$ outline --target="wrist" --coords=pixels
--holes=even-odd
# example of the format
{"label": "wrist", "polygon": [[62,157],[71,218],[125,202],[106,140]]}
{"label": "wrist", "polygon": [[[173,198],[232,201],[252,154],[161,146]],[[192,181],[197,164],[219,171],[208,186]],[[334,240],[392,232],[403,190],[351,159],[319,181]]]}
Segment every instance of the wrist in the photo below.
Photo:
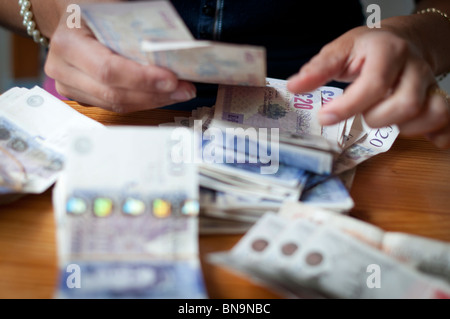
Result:
{"label": "wrist", "polygon": [[32,8],[32,4],[30,0],[18,0],[18,4],[20,8],[19,12],[22,19],[22,24],[25,29],[27,33],[36,43],[40,44],[45,47],[48,47],[50,41],[43,35],[42,35],[36,23]]}
{"label": "wrist", "polygon": [[450,51],[450,43],[446,40],[450,38],[450,21],[446,21],[446,19],[436,14],[411,14],[411,15],[395,17],[382,20],[381,24],[381,28],[385,30],[393,33],[402,38],[415,47],[420,55],[430,66],[436,76],[447,72],[450,68],[450,60],[447,58]]}
{"label": "wrist", "polygon": [[70,13],[66,12],[69,5],[77,4],[78,5],[85,3],[102,2],[116,2],[127,1],[125,0],[49,0],[45,1],[41,0],[31,0],[34,7],[33,12],[36,18],[36,23],[40,26],[42,34],[51,39],[56,30],[61,23],[66,23],[65,19],[67,18]]}
{"label": "wrist", "polygon": [[36,24],[39,28],[41,34],[49,39],[52,37],[61,19],[64,15],[66,11],[67,5],[68,5],[77,1],[63,0],[50,0],[46,1],[38,0],[29,0],[32,4],[32,8],[33,14],[35,18]]}

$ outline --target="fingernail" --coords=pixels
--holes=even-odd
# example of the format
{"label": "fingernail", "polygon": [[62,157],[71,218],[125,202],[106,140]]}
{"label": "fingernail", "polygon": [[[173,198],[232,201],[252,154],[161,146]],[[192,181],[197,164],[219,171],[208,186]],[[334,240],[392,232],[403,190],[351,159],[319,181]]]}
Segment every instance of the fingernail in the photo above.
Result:
{"label": "fingernail", "polygon": [[170,95],[170,98],[173,100],[182,101],[186,101],[191,99],[195,97],[196,95],[194,91],[186,90],[178,90],[180,91],[176,91]]}
{"label": "fingernail", "polygon": [[288,78],[287,81],[298,80],[300,80],[304,78],[304,74],[301,72],[298,73],[293,75]]}
{"label": "fingernail", "polygon": [[297,78],[298,76],[299,78],[299,74],[296,74],[292,75],[289,77],[287,79],[288,82],[292,80]]}
{"label": "fingernail", "polygon": [[434,136],[432,136],[431,141],[435,146],[441,149],[444,149],[449,148],[450,144],[450,138],[448,135],[444,134],[437,134]]}
{"label": "fingernail", "polygon": [[157,90],[161,91],[166,92],[172,91],[175,87],[175,83],[173,81],[167,80],[161,80],[157,82],[156,85]]}
{"label": "fingernail", "polygon": [[335,124],[339,122],[339,119],[336,114],[330,113],[322,113],[324,114],[319,114],[319,120],[322,125],[330,125]]}

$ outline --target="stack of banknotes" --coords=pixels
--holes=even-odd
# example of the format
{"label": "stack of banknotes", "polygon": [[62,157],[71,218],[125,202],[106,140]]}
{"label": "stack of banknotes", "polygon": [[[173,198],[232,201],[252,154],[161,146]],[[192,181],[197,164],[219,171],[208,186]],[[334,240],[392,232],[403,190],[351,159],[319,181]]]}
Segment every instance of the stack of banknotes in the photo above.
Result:
{"label": "stack of banknotes", "polygon": [[266,51],[264,47],[195,40],[193,36],[171,3],[166,0],[155,0],[151,1],[142,1],[88,4],[81,4],[82,16],[99,41],[116,53],[143,64],[151,64],[163,67],[173,71],[179,78],[197,82],[237,85],[264,86],[266,74]]}
{"label": "stack of banknotes", "polygon": [[68,139],[69,131],[76,128],[88,131],[92,129],[103,128],[101,124],[77,112],[70,107],[39,87],[35,87],[31,89],[15,87],[2,94],[0,100],[0,201],[7,202],[29,193],[36,194],[44,192],[54,183],[63,169],[65,160],[64,149]]}
{"label": "stack of banknotes", "polygon": [[210,260],[273,290],[289,298],[308,298],[415,299],[450,299],[450,248],[448,243],[403,233],[386,232],[379,228],[351,217],[300,203],[285,203],[278,213],[266,213],[230,251],[210,254]]}
{"label": "stack of banknotes", "polygon": [[67,166],[56,185],[53,196],[58,234],[59,280],[56,298],[207,298],[198,255],[198,178],[197,167],[193,164],[177,163],[171,160],[172,129],[151,128],[115,127],[91,132],[74,131],[71,135],[67,152]]}
{"label": "stack of banknotes", "polygon": [[243,233],[267,211],[277,211],[284,202],[302,202],[316,207],[329,209],[341,213],[346,213],[355,205],[349,193],[358,164],[390,148],[400,132],[396,126],[374,129],[370,128],[359,115],[332,126],[320,126],[318,119],[318,111],[333,99],[341,95],[344,91],[338,87],[324,86],[312,92],[301,94],[291,94],[286,87],[287,81],[278,79],[266,78],[266,87],[254,87],[219,85],[216,104],[211,108],[201,107],[193,111],[190,117],[176,117],[173,123],[165,123],[160,126],[178,126],[191,128],[202,137],[202,160],[199,164],[201,195],[201,233]]}

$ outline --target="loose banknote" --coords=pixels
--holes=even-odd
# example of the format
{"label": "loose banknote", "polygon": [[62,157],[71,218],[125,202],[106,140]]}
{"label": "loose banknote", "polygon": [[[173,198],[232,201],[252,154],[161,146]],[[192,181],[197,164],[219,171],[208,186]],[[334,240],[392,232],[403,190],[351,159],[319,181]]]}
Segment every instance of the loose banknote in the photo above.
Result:
{"label": "loose banknote", "polygon": [[[386,299],[442,299],[450,297],[450,286],[432,277],[425,275],[368,245],[356,240],[351,236],[331,227],[324,226],[311,236],[308,242],[286,268],[286,272],[295,281],[322,292],[328,296],[335,298]],[[379,278],[371,275],[378,271]]]}
{"label": "loose banknote", "polygon": [[56,180],[64,166],[65,159],[64,150],[67,144],[69,131],[75,128],[88,130],[105,128],[101,124],[79,113],[63,102],[54,97],[49,93],[36,86],[31,89],[20,88],[16,87],[11,89],[0,96],[0,194],[25,193],[41,193],[50,187]]}
{"label": "loose banknote", "polygon": [[151,64],[166,68],[172,71],[181,79],[198,82],[237,85],[264,86],[266,74],[266,51],[264,47],[195,40],[187,27],[171,3],[165,0],[141,1],[111,3],[85,4],[81,5],[84,19],[99,41],[112,50],[119,54],[143,64]]}
{"label": "loose banknote", "polygon": [[[431,241],[427,243],[433,254],[419,253],[424,246],[410,241],[415,248],[410,249],[406,247],[407,235],[401,249],[395,247],[393,240],[390,249],[405,252],[402,259],[383,249],[383,236],[390,236],[376,227],[350,217],[340,215],[303,204],[295,204],[289,203],[281,209],[282,214],[269,213],[263,216],[229,252],[210,254],[211,260],[248,277],[258,283],[266,286],[291,298],[316,298],[409,299],[430,298],[434,299],[449,298],[450,286],[445,280],[445,276],[433,276],[419,268],[412,267],[411,258],[422,262],[426,259],[436,261],[441,265],[444,258],[435,258],[439,254],[448,253],[448,245]],[[413,254],[428,256],[434,255],[433,258],[419,258]],[[421,239],[424,244],[429,240]]]}
{"label": "loose banknote", "polygon": [[383,238],[382,249],[385,253],[411,265],[420,271],[445,280],[450,283],[450,243],[423,237],[415,235],[397,232],[386,232]]}
{"label": "loose banknote", "polygon": [[[354,207],[354,202],[349,193],[349,189],[344,184],[341,178],[337,176],[331,176],[309,188],[307,183],[301,195],[300,201],[316,207],[324,208],[337,211],[338,212],[347,212]],[[308,181],[314,180],[317,175],[312,175]]]}
{"label": "loose banknote", "polygon": [[[198,254],[198,217],[199,210],[198,173],[195,164],[173,162],[171,152],[174,141],[171,128],[145,128],[115,127],[92,132],[74,131],[70,140],[66,167],[54,190],[53,197],[57,227],[60,277],[56,294],[56,298],[206,298]],[[75,269],[79,271],[80,277],[76,277]],[[73,289],[78,282],[80,287]]]}
{"label": "loose banknote", "polygon": [[386,254],[404,263],[406,263],[423,273],[449,281],[450,275],[450,243],[433,239],[406,233],[385,231],[371,224],[352,217],[333,213],[333,211],[328,209],[319,209],[308,203],[286,203],[279,209],[279,215],[290,220],[308,220],[318,224],[327,224],[355,238],[380,250]]}
{"label": "loose banknote", "polygon": [[[348,119],[340,122],[336,124],[328,126],[323,126],[321,135],[327,139],[335,141],[342,147],[345,143],[347,139],[355,117],[353,116]],[[332,101],[336,98],[343,94],[343,89],[337,87],[329,86],[321,86],[320,89],[322,97],[322,107],[326,107],[327,104]]]}
{"label": "loose banknote", "polygon": [[334,164],[333,172],[337,174],[344,172],[349,169],[355,167],[359,164],[381,153],[383,153],[389,150],[395,141],[400,132],[398,127],[396,125],[392,125],[381,128],[371,128],[364,124],[365,128],[365,132],[364,136],[344,150],[337,159]]}

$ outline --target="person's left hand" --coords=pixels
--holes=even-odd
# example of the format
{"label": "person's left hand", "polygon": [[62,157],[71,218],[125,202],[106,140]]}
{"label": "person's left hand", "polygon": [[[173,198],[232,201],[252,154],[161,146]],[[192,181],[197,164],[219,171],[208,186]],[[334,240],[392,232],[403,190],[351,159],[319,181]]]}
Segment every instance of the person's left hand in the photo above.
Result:
{"label": "person's left hand", "polygon": [[299,73],[289,79],[288,88],[293,93],[309,92],[332,80],[344,82],[353,82],[344,92],[344,94],[326,105],[319,113],[319,119],[322,125],[331,125],[357,114],[361,113],[369,126],[376,128],[397,124],[402,135],[424,135],[440,148],[450,148],[450,101],[443,96],[442,91],[436,91],[438,87],[431,67],[422,56],[421,52],[409,41],[389,29],[370,29],[366,27],[360,27],[351,30],[324,47],[313,59],[302,67]]}

